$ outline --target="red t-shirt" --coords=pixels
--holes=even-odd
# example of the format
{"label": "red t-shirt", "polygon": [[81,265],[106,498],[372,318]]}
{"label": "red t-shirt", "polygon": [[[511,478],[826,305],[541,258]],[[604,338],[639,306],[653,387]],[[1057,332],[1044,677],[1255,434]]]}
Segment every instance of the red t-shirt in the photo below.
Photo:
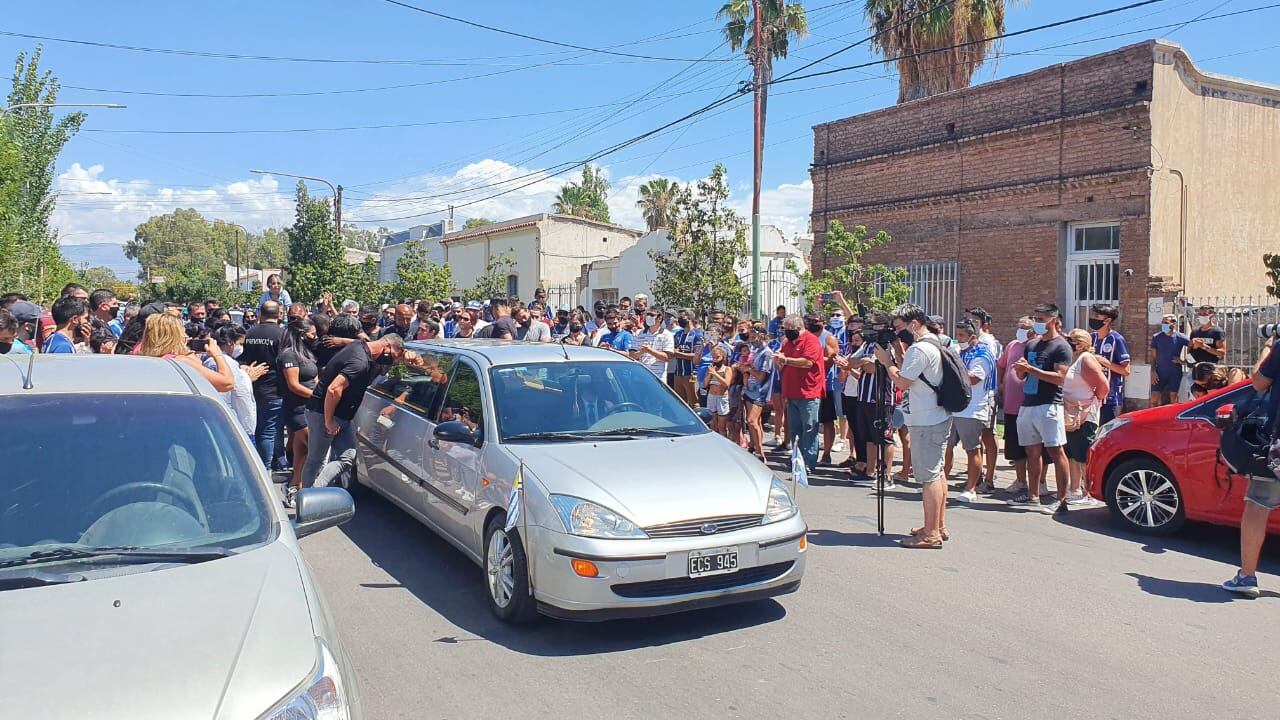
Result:
{"label": "red t-shirt", "polygon": [[789,365],[782,367],[782,392],[784,399],[820,399],[823,395],[825,383],[824,357],[822,348],[816,335],[806,331],[802,331],[796,341],[786,340],[780,348],[780,353],[792,358],[804,358],[813,361],[812,367],[805,368]]}

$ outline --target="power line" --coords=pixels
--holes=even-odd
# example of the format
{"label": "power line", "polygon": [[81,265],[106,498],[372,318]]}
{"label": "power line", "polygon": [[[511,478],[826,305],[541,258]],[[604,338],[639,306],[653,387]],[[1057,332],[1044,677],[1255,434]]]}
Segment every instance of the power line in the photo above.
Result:
{"label": "power line", "polygon": [[[582,166],[649,138],[669,128],[711,111],[745,94],[750,89],[745,87],[650,131],[604,149],[567,167],[555,166],[536,180],[480,198],[431,211],[395,217],[358,220],[352,222],[372,223],[393,222],[427,216],[480,203],[521,189]],[[902,59],[924,56],[981,43],[990,42],[1072,24],[1158,3],[1165,0],[1143,0],[1143,1],[1021,30],[1003,33],[981,40],[958,43],[952,46],[933,49],[916,53],[908,53],[867,64],[816,72],[805,75],[789,74],[772,80],[769,84],[806,79],[878,64],[896,62]],[[867,38],[854,44],[863,44],[871,39]],[[880,30],[877,35],[888,30]]]}
{"label": "power line", "polygon": [[658,61],[695,62],[732,62],[737,60],[713,60],[657,56],[620,52],[602,48],[596,48],[557,41],[484,24],[423,8],[398,0],[385,0],[387,3],[434,17],[497,33],[550,45],[594,53],[624,57]]}

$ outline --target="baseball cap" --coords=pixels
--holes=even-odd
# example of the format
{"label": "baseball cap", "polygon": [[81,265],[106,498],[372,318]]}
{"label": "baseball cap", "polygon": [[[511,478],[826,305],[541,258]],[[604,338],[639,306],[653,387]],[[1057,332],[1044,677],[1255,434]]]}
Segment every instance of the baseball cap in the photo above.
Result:
{"label": "baseball cap", "polygon": [[473,301],[469,301],[466,305],[467,309],[475,309],[477,310],[482,308],[484,306],[478,301]]}
{"label": "baseball cap", "polygon": [[560,312],[570,312],[572,311],[571,307],[567,304],[562,304],[556,309]]}
{"label": "baseball cap", "polygon": [[42,310],[38,305],[29,301],[18,301],[9,306],[9,311],[19,323],[24,323],[35,322],[39,320]]}

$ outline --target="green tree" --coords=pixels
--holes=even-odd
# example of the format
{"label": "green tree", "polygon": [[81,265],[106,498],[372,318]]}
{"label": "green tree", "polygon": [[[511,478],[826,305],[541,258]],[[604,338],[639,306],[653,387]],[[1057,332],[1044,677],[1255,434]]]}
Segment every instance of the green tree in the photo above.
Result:
{"label": "green tree", "polygon": [[[447,265],[441,266],[434,263],[428,256],[427,251],[420,240],[411,240],[406,243],[404,254],[397,260],[397,270],[398,280],[394,286],[393,295],[397,298],[404,299],[408,298],[441,301],[449,297],[453,284],[451,268]],[[505,275],[502,285],[505,289]]]}
{"label": "green tree", "polygon": [[495,221],[487,218],[479,217],[466,219],[462,229],[463,231],[467,231],[481,228],[490,225],[495,224]]}
{"label": "green tree", "polygon": [[384,244],[386,236],[390,234],[390,229],[383,227],[375,231],[362,229],[349,225],[345,225],[342,229],[342,239],[345,246],[351,248],[369,252],[380,252]]}
{"label": "green tree", "polygon": [[109,267],[103,266],[94,266],[92,267],[86,267],[78,273],[79,277],[80,283],[91,290],[101,288],[111,289],[118,281],[118,279],[113,271]]}
{"label": "green tree", "polygon": [[246,267],[257,269],[278,269],[284,267],[288,262],[288,239],[287,230],[268,228],[260,233],[251,234],[247,241],[247,257],[242,259]]}
{"label": "green tree", "polygon": [[1267,287],[1268,294],[1280,300],[1280,254],[1264,254],[1263,259],[1266,270],[1266,274],[1272,284]]}
{"label": "green tree", "polygon": [[611,222],[607,199],[610,185],[600,168],[588,164],[583,167],[581,180],[577,182],[570,182],[562,186],[555,199],[553,209],[556,214],[572,215],[601,222]]}
{"label": "green tree", "polygon": [[698,182],[694,191],[683,189],[677,193],[674,207],[671,249],[662,253],[650,251],[656,274],[653,290],[655,304],[670,308],[687,307],[705,313],[717,308],[737,311],[747,302],[747,292],[735,268],[747,251],[745,229],[740,219],[727,205],[729,190],[725,168],[718,163],[709,176]]}
{"label": "green tree", "polygon": [[360,264],[347,266],[343,282],[340,288],[333,292],[340,300],[353,299],[364,305],[377,305],[388,301],[391,296],[390,287],[380,281],[378,264],[370,257]]}
{"label": "green tree", "polygon": [[671,227],[670,219],[679,189],[678,184],[666,178],[655,178],[640,186],[637,207],[640,209],[650,231]]}
{"label": "green tree", "polygon": [[152,217],[135,228],[135,237],[125,244],[125,256],[137,261],[141,267],[138,278],[145,280],[151,275],[169,275],[175,269],[194,265],[215,268],[221,275],[221,264],[227,256],[226,243],[239,231],[222,223],[217,230],[196,209],[175,209],[172,213]]}
{"label": "green tree", "polygon": [[310,302],[320,297],[324,291],[340,289],[347,275],[343,243],[334,230],[328,198],[310,198],[305,182],[299,181],[296,192],[295,224],[287,230],[289,257],[288,269],[290,294],[295,301]]}
{"label": "green tree", "polygon": [[52,191],[56,159],[65,145],[79,129],[86,116],[79,112],[66,114],[55,121],[53,109],[30,104],[56,104],[60,85],[50,71],[41,72],[39,67],[42,51],[39,47],[32,53],[20,52],[16,59],[11,90],[4,105],[10,109],[0,120],[0,273],[10,289],[25,293],[41,302],[54,298],[61,286],[74,279],[74,272],[62,256],[50,220],[56,199]]}
{"label": "green tree", "polygon": [[895,64],[899,72],[900,89],[898,103],[902,103],[969,86],[975,73],[998,46],[993,42],[977,42],[1005,33],[1006,0],[865,0],[865,13],[877,32],[870,41],[885,59],[886,64]]}
{"label": "green tree", "polygon": [[221,266],[214,268],[204,265],[191,263],[186,265],[170,268],[163,276],[163,282],[143,282],[139,289],[142,297],[148,299],[157,299],[169,302],[182,303],[213,297],[226,304],[239,301],[241,295],[225,280]]}
{"label": "green tree", "polygon": [[[868,238],[868,228],[859,224],[849,231],[839,220],[831,220],[826,233],[826,241],[822,251],[829,265],[816,274],[806,271],[801,274],[800,293],[807,298],[809,308],[817,308],[821,294],[841,289],[851,303],[864,302],[874,309],[890,311],[910,300],[911,288],[906,284],[907,272],[906,268],[891,268],[879,263],[863,264],[862,257],[874,248],[886,246],[891,242],[891,236],[883,230]],[[825,309],[833,309],[834,305],[827,303]]]}
{"label": "green tree", "polygon": [[754,71],[755,82],[761,94],[761,106],[762,124],[767,114],[768,89],[773,77],[773,61],[787,57],[791,40],[805,37],[808,32],[807,14],[800,3],[783,0],[761,0],[761,37],[756,37],[755,19],[752,15],[753,0],[728,0],[717,13],[716,18],[727,21],[721,31],[734,52],[743,48]]}
{"label": "green tree", "polygon": [[473,286],[462,293],[463,297],[473,300],[482,300],[507,296],[507,279],[515,267],[514,248],[509,248],[507,252],[491,255],[486,264],[484,273],[478,278]]}

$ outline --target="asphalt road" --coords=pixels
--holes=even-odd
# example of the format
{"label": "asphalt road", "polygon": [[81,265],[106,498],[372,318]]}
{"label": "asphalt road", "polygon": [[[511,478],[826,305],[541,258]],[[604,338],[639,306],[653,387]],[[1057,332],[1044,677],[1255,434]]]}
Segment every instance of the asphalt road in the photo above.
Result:
{"label": "asphalt road", "polygon": [[353,658],[368,718],[585,717],[634,718],[1147,718],[1266,717],[1276,713],[1280,643],[1280,560],[1274,540],[1264,558],[1263,598],[1234,600],[1217,587],[1236,567],[1236,531],[1193,524],[1175,539],[1155,539],[1116,532],[1103,509],[1074,510],[1064,518],[1019,512],[993,500],[947,511],[952,539],[942,551],[911,551],[896,547],[895,539],[921,519],[918,494],[894,491],[886,502],[887,536],[876,535],[874,494],[819,477],[798,498],[811,531],[807,574],[799,592],[779,599],[647,620],[582,625],[546,620],[529,627],[509,628],[492,619],[485,602],[481,570],[436,536],[378,497],[362,501],[353,522],[302,541]]}

